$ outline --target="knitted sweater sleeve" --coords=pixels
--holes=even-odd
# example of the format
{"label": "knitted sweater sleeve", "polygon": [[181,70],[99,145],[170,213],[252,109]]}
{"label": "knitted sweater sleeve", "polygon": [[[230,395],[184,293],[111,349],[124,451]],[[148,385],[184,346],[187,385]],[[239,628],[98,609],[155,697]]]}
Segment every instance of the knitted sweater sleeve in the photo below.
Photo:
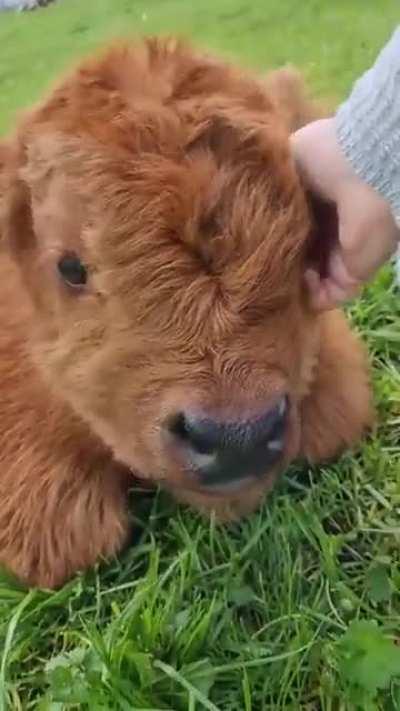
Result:
{"label": "knitted sweater sleeve", "polygon": [[336,126],[338,139],[344,153],[356,172],[363,180],[374,188],[389,202],[397,222],[400,223],[400,26],[379,55],[374,65],[355,84],[349,97],[339,108],[336,115]]}

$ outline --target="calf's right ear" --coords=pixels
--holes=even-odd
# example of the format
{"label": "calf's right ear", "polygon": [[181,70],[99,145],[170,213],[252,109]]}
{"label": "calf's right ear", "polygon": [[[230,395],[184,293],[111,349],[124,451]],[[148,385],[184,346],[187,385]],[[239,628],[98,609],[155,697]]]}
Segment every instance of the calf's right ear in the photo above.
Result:
{"label": "calf's right ear", "polygon": [[3,205],[5,189],[7,164],[7,161],[9,153],[9,149],[8,145],[4,142],[0,142],[0,242],[2,241],[2,237],[3,229],[2,231],[3,211]]}
{"label": "calf's right ear", "polygon": [[21,254],[22,259],[25,252],[32,249],[33,232],[29,188],[20,176],[20,171],[23,164],[23,151],[17,140],[0,140],[0,238],[1,248],[7,248],[16,258]]}

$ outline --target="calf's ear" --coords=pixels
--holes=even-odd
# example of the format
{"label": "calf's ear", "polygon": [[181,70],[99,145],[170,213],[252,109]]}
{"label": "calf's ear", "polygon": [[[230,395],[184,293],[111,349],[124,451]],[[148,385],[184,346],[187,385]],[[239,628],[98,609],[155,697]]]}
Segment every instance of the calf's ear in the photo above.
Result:
{"label": "calf's ear", "polygon": [[20,173],[24,162],[23,149],[19,146],[17,140],[0,141],[0,238],[1,248],[9,250],[17,260],[20,255],[22,260],[25,254],[31,250],[34,245],[34,235],[32,227],[32,222],[30,192]]}
{"label": "calf's ear", "polygon": [[311,226],[306,253],[305,269],[313,268],[321,278],[325,278],[328,274],[329,257],[338,241],[338,229],[339,225],[338,220],[337,210],[335,205],[324,201],[314,195],[309,194],[308,199],[310,207],[311,217]]}
{"label": "calf's ear", "polygon": [[2,226],[3,213],[4,199],[6,187],[6,176],[7,166],[9,154],[9,148],[8,144],[4,141],[0,141],[0,243],[4,242],[3,241],[3,231]]}

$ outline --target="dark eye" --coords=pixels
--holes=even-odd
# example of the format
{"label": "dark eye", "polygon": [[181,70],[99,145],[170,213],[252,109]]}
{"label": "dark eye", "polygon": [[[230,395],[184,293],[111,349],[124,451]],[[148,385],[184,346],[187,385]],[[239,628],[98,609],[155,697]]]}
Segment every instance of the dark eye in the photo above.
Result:
{"label": "dark eye", "polygon": [[87,281],[87,269],[82,263],[77,255],[73,254],[66,254],[58,262],[58,270],[63,279],[69,286],[76,287],[85,285]]}

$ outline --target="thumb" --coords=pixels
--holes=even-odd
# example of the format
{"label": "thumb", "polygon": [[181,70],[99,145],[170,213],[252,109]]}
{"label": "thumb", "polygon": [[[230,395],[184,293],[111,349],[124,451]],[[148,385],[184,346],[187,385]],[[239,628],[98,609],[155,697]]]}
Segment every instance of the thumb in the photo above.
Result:
{"label": "thumb", "polygon": [[342,301],[355,295],[362,284],[362,279],[355,275],[352,266],[352,259],[349,266],[348,256],[339,241],[332,249],[328,261],[328,274],[327,281],[328,281],[332,292],[336,291],[338,298]]}
{"label": "thumb", "polygon": [[351,276],[347,269],[339,247],[335,245],[329,257],[327,271],[327,276],[322,278],[313,268],[306,271],[305,278],[310,295],[312,307],[318,311],[323,311],[335,308],[341,304],[357,295],[360,289],[362,283]]}

